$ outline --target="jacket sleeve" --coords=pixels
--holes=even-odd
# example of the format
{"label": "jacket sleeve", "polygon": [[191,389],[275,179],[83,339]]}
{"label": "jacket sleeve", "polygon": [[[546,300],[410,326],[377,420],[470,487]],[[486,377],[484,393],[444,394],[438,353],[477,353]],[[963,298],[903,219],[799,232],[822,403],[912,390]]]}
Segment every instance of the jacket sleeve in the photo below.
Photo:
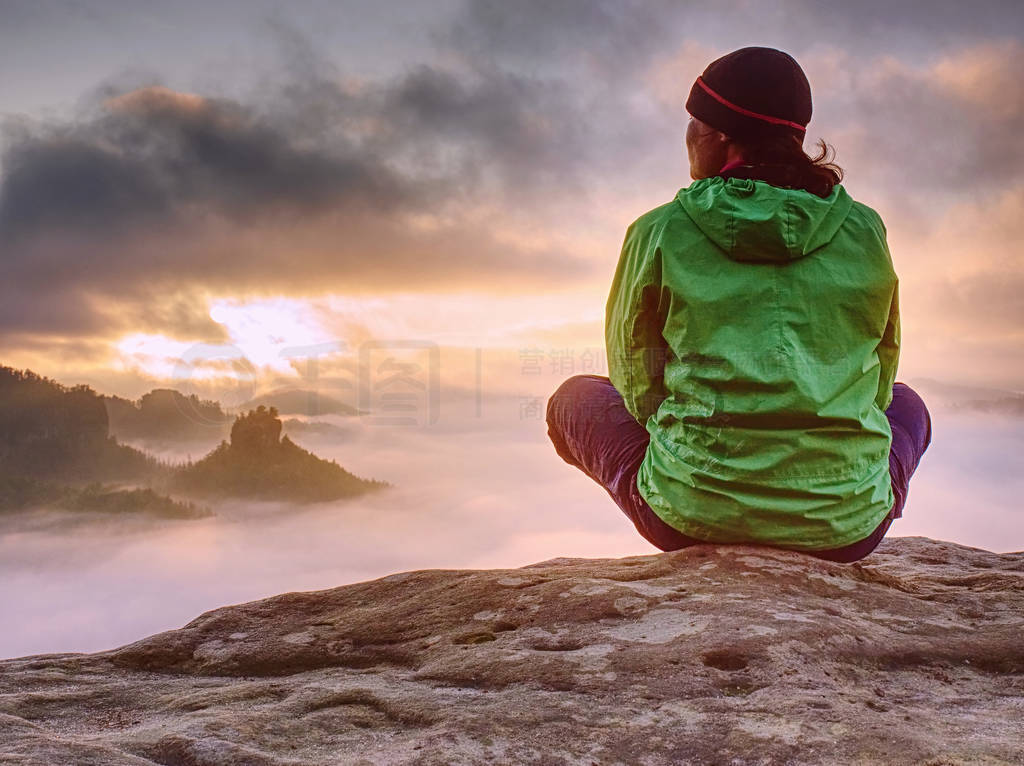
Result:
{"label": "jacket sleeve", "polygon": [[892,389],[895,379],[899,361],[901,334],[899,307],[899,288],[898,279],[894,285],[886,327],[880,340],[877,351],[881,369],[876,403],[884,412],[892,401]]}
{"label": "jacket sleeve", "polygon": [[661,280],[660,249],[652,246],[649,230],[642,230],[635,221],[627,231],[606,305],[605,334],[609,378],[622,397],[627,409],[639,423],[645,425],[649,416],[655,413],[667,394],[664,382],[664,366],[668,348],[662,333],[667,312],[667,302],[663,300]]}

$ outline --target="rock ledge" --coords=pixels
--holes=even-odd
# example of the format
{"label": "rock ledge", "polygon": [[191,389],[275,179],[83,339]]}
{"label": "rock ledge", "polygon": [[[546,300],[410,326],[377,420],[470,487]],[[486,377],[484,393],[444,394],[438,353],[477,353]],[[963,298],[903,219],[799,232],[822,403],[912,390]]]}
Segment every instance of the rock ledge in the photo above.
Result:
{"label": "rock ledge", "polygon": [[923,764],[1024,764],[1024,553],[999,554],[921,537],[889,538],[861,563],[838,564],[768,547],[706,545],[670,553],[610,560],[557,559],[513,570],[419,570],[317,592],[290,593],[206,612],[185,626],[95,654],[50,654],[0,661],[0,763],[29,765],[164,766],[335,764]]}

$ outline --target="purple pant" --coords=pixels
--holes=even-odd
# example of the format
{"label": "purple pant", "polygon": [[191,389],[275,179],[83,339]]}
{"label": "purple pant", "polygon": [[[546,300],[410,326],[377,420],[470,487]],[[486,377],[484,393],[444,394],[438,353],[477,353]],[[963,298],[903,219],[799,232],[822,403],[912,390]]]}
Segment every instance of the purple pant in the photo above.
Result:
{"label": "purple pant", "polygon": [[[619,393],[605,375],[574,375],[564,381],[548,400],[546,415],[549,436],[557,452],[566,462],[582,470],[606,490],[644,538],[665,552],[705,542],[685,535],[665,523],[653,511],[636,488],[638,469],[645,455],[651,435],[627,410]],[[802,552],[831,561],[851,562],[868,556],[883,538],[893,520],[902,516],[910,479],[931,440],[931,423],[928,411],[920,396],[904,383],[896,383],[893,388],[893,400],[886,412],[893,435],[889,464],[895,503],[890,513],[867,538],[840,548]]]}

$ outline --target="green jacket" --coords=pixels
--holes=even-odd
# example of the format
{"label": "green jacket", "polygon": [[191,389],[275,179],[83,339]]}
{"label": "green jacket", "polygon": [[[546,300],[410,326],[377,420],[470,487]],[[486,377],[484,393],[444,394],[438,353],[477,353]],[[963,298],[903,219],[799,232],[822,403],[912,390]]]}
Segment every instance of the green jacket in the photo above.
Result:
{"label": "green jacket", "polygon": [[689,536],[718,543],[764,543],[805,550],[840,547],[864,538],[887,516],[894,502],[889,473],[890,427],[884,412],[890,403],[899,354],[898,285],[880,216],[837,184],[828,198],[747,179],[713,177],[695,181],[672,200],[638,218],[627,231],[606,308],[606,340],[609,377],[630,412],[650,433],[650,442],[637,476],[637,489],[660,519]]}

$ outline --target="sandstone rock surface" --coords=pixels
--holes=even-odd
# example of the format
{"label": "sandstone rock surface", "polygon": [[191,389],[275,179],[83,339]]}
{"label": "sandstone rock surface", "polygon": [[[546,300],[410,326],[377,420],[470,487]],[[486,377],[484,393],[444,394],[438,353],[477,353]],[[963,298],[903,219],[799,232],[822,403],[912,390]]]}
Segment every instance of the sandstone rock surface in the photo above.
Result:
{"label": "sandstone rock surface", "polygon": [[40,655],[0,661],[0,763],[40,766],[177,766],[321,764],[801,764],[1024,764],[1024,553],[999,554],[925,538],[888,538],[871,556],[854,564],[835,564],[796,553],[758,546],[700,546],[675,552],[610,560],[558,559],[517,569],[476,571],[424,570],[316,592],[291,593],[207,612],[183,627],[101,653]]}

